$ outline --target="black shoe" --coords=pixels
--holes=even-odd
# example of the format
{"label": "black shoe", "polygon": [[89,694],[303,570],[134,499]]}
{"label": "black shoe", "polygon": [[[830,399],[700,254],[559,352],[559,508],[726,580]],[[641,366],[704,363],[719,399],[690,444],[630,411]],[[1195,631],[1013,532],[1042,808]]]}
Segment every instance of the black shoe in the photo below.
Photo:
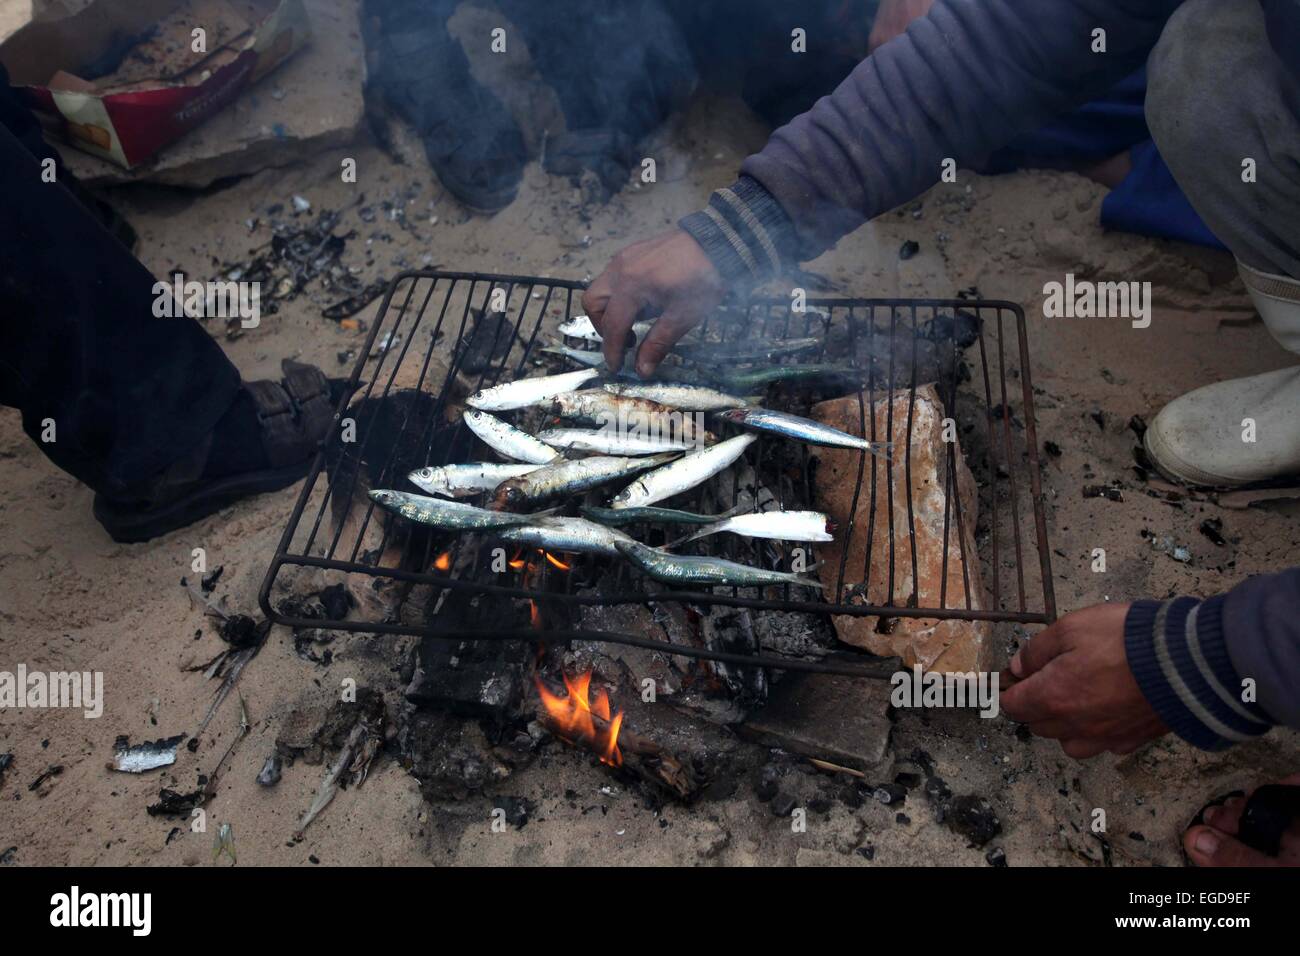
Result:
{"label": "black shoe", "polygon": [[234,405],[199,448],[132,491],[111,497],[97,493],[93,506],[95,516],[116,542],[140,543],[189,525],[245,497],[277,490],[304,478],[332,423],[335,409],[346,388],[343,382],[328,379],[314,366],[285,359],[282,363],[283,382],[261,381],[248,383]]}
{"label": "black shoe", "polygon": [[378,4],[377,27],[367,31],[375,65],[371,83],[393,110],[419,132],[429,161],[444,186],[461,202],[477,210],[491,212],[505,207],[514,199],[528,158],[521,132],[501,100],[473,79],[463,48],[448,33],[436,4],[398,3],[390,9]]}

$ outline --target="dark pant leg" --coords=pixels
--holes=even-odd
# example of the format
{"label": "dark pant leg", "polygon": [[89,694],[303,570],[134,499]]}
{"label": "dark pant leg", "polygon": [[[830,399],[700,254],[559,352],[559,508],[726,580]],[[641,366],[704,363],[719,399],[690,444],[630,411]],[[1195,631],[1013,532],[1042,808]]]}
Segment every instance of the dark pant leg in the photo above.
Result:
{"label": "dark pant leg", "polygon": [[[238,371],[195,319],[154,317],[154,278],[61,183],[43,182],[41,161],[33,150],[49,150],[33,136],[32,119],[0,73],[0,307],[0,403],[21,409],[24,429],[52,461],[94,489],[111,495],[146,479],[197,446],[233,402],[241,382]],[[47,422],[54,422],[54,442],[42,441]]]}

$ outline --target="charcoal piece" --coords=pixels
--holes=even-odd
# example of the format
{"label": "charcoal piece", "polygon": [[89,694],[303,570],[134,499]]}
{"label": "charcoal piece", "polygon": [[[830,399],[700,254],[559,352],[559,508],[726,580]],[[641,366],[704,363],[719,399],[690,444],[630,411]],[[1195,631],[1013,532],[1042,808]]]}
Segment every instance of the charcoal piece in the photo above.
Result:
{"label": "charcoal piece", "polygon": [[895,775],[894,783],[900,785],[908,790],[916,789],[922,782],[922,778],[919,774],[908,772],[901,772]]}
{"label": "charcoal piece", "polygon": [[920,251],[919,243],[913,240],[907,240],[902,243],[899,252],[899,259],[904,261],[909,260],[915,256]]}
{"label": "charcoal piece", "polygon": [[245,614],[232,614],[223,620],[219,629],[219,636],[233,647],[246,648],[259,644],[269,631],[272,623],[268,620],[259,622]]}
{"label": "charcoal piece", "polygon": [[399,746],[403,760],[419,782],[422,795],[429,801],[463,800],[472,794],[481,792],[488,786],[508,779],[513,770],[497,756],[478,723],[443,713],[416,711],[399,734]]}
{"label": "charcoal piece", "polygon": [[911,825],[911,818],[906,814],[902,812],[897,812],[895,818],[895,822],[901,825]]}
{"label": "charcoal piece", "polygon": [[207,594],[212,592],[223,573],[225,565],[221,565],[201,577],[200,587],[203,593]]}
{"label": "charcoal piece", "polygon": [[500,799],[500,806],[505,812],[505,821],[517,829],[522,829],[527,823],[530,817],[536,810],[535,802],[525,797],[516,797],[508,796]]}
{"label": "charcoal piece", "polygon": [[504,720],[519,714],[524,695],[523,666],[527,651],[521,642],[489,641],[464,641],[428,636],[415,648],[416,664],[412,679],[405,692],[406,698],[417,706],[444,709],[456,714]]}
{"label": "charcoal piece", "polygon": [[1006,867],[1007,865],[1005,850],[1000,847],[994,847],[987,852],[985,856],[986,862],[990,865],[996,867]]}
{"label": "charcoal piece", "polygon": [[956,833],[968,840],[970,844],[976,847],[982,847],[1002,832],[1002,825],[987,800],[973,794],[965,794],[952,799],[945,808],[944,819],[945,824]]}
{"label": "charcoal piece", "polygon": [[789,816],[796,806],[797,801],[793,796],[783,793],[778,793],[772,800],[770,806],[771,813],[777,817],[784,817]]}
{"label": "charcoal piece", "polygon": [[1062,453],[1061,447],[1055,442],[1049,440],[1044,442],[1044,449],[1047,454],[1052,457],[1057,458],[1061,457]]}
{"label": "charcoal piece", "polygon": [[323,589],[320,593],[319,599],[327,618],[336,621],[344,619],[353,605],[353,600],[342,582]]}
{"label": "charcoal piece", "polygon": [[1202,534],[1213,543],[1218,546],[1224,546],[1227,542],[1222,533],[1222,520],[1218,518],[1211,518],[1205,520],[1200,524],[1199,529]]}
{"label": "charcoal piece", "polygon": [[160,789],[158,802],[146,807],[146,812],[151,816],[182,816],[188,814],[203,803],[206,798],[206,788],[201,788],[187,793],[182,793],[169,788]]}
{"label": "charcoal piece", "polygon": [[828,813],[832,806],[831,801],[823,796],[817,796],[812,798],[808,802],[808,806],[811,811],[818,813]]}
{"label": "charcoal piece", "polygon": [[874,788],[872,794],[873,798],[884,805],[891,806],[903,804],[906,800],[907,792],[906,788],[898,784],[885,784]]}
{"label": "charcoal piece", "polygon": [[274,753],[268,757],[256,779],[257,783],[263,787],[273,787],[280,781],[282,772],[282,760],[279,754]]}
{"label": "charcoal piece", "polygon": [[942,778],[931,775],[925,780],[925,794],[932,801],[938,803],[945,802],[952,797],[952,792],[950,788]]}
{"label": "charcoal piece", "polygon": [[780,771],[774,767],[769,765],[763,768],[755,788],[755,793],[760,802],[768,802],[776,796],[779,790]]}
{"label": "charcoal piece", "polygon": [[855,852],[868,861],[873,860],[875,855],[875,850],[874,846],[869,845],[865,845],[857,848]]}
{"label": "charcoal piece", "polygon": [[500,312],[476,313],[469,334],[462,343],[459,360],[459,370],[463,373],[478,375],[493,367],[508,355],[515,338],[514,327],[507,314]]}
{"label": "charcoal piece", "polygon": [[1104,485],[1087,485],[1082,488],[1082,495],[1085,499],[1098,498],[1104,498],[1111,501],[1118,502],[1124,502],[1123,494],[1120,489],[1112,486]]}
{"label": "charcoal piece", "polygon": [[941,314],[920,326],[919,334],[932,341],[946,343],[951,341],[960,349],[964,349],[975,343],[979,337],[982,325],[981,319],[974,314],[964,310],[959,310],[952,314]]}

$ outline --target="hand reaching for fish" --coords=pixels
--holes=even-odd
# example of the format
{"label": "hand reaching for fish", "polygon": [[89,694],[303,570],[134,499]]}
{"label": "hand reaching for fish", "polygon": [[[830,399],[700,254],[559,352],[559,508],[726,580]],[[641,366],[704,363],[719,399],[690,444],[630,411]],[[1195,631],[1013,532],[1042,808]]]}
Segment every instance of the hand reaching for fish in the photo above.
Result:
{"label": "hand reaching for fish", "polygon": [[673,229],[659,236],[630,246],[618,253],[582,296],[583,308],[603,338],[603,352],[610,371],[622,369],[628,334],[643,313],[658,317],[636,349],[636,372],[645,378],[651,375],[675,343],[715,309],[727,291],[726,284],[696,241],[680,229]]}

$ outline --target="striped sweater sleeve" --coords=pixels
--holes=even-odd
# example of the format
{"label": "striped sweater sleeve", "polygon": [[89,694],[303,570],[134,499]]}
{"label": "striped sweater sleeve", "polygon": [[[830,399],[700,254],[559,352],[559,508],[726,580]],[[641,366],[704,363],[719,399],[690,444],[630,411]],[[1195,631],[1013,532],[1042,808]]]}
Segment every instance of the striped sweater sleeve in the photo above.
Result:
{"label": "striped sweater sleeve", "polygon": [[[774,133],[762,151],[744,160],[737,183],[714,194],[707,208],[686,218],[679,224],[702,245],[723,277],[732,281],[767,278],[785,264],[812,259],[866,221],[918,195],[938,180],[947,159],[970,168],[1020,133],[1099,94],[1141,66],[1179,0],[937,0],[928,15],[913,22],[905,32],[862,61],[833,93]],[[1097,30],[1106,32],[1106,53],[1093,52]]]}
{"label": "striped sweater sleeve", "polygon": [[1173,731],[1189,743],[1206,750],[1220,750],[1262,734],[1278,723],[1300,728],[1300,568],[1277,574],[1250,578],[1226,594],[1204,600],[1182,597],[1162,602],[1148,600],[1133,602],[1125,622],[1125,646],[1130,669],[1150,705]]}

